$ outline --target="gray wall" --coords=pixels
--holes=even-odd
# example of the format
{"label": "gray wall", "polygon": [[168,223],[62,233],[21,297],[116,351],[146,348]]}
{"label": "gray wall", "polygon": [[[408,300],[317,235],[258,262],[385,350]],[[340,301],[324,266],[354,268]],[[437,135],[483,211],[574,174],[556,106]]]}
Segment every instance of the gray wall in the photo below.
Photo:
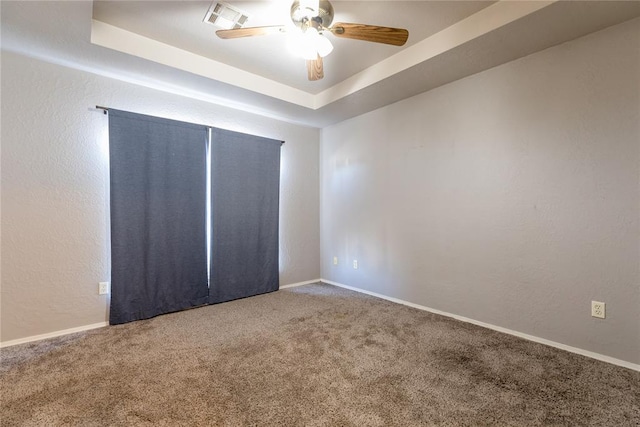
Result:
{"label": "gray wall", "polygon": [[[636,19],[484,72],[321,130],[321,270],[326,279],[635,363],[640,363],[640,83],[640,20]],[[602,321],[589,316],[591,299],[607,303],[607,319]],[[352,259],[359,260],[359,270],[352,269]],[[332,256],[339,256],[339,265],[332,265]]]}
{"label": "gray wall", "polygon": [[284,285],[319,278],[319,238],[319,133],[317,129],[298,126],[203,102],[181,97],[12,54],[2,51],[2,198],[1,341],[7,341],[106,321],[109,297],[97,295],[98,281],[109,281],[108,170],[108,151],[107,116],[91,108],[97,104],[126,110],[225,128],[287,141],[282,151],[281,194],[281,219],[280,284]]}

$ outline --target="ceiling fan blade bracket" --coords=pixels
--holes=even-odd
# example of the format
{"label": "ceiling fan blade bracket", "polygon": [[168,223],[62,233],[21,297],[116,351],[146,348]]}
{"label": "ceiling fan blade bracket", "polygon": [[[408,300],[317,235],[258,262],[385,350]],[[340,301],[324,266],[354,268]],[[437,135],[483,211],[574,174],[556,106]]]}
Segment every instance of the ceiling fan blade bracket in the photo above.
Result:
{"label": "ceiling fan blade bracket", "polygon": [[323,24],[323,19],[318,16],[317,16],[310,19],[310,26],[311,26],[317,29],[322,28]]}

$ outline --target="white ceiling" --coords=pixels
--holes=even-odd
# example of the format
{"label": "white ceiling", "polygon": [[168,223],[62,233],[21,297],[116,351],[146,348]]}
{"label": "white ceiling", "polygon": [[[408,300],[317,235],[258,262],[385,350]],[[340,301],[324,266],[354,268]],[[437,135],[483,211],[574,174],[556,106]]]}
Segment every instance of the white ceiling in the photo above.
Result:
{"label": "white ceiling", "polygon": [[[333,1],[335,15],[334,22],[354,22],[408,29],[410,33],[409,41],[402,47],[338,38],[327,34],[335,49],[324,61],[325,79],[312,82],[307,80],[305,61],[292,55],[287,48],[287,40],[293,33],[227,40],[219,39],[214,33],[219,28],[202,21],[212,1],[95,1],[93,12],[94,19],[264,77],[310,93],[316,94],[432,35],[490,5],[491,1]],[[289,16],[291,0],[273,0],[269,1],[233,1],[227,2],[246,12],[249,18],[245,26],[287,25],[294,27]]]}
{"label": "white ceiling", "polygon": [[[304,61],[291,56],[286,49],[286,35],[281,34],[243,39],[221,40],[214,35],[216,27],[202,22],[211,2],[191,1],[101,1],[43,2],[2,0],[0,4],[2,24],[2,49],[174,93],[249,111],[297,123],[320,127],[355,116],[509,61],[624,21],[640,15],[640,1],[521,1],[479,2],[457,1],[404,1],[332,2],[336,11],[335,22],[353,22],[407,28],[410,34],[408,43],[401,48],[354,40],[331,38],[335,49],[325,60],[325,79],[318,82],[307,82]],[[230,2],[250,14],[249,26],[284,24],[288,18],[289,0]]]}

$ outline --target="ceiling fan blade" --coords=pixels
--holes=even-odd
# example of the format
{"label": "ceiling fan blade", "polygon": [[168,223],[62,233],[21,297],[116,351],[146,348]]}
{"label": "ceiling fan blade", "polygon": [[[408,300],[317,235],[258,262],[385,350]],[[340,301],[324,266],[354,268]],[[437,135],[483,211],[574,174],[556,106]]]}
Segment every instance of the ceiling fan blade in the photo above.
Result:
{"label": "ceiling fan blade", "polygon": [[329,29],[333,34],[338,37],[348,38],[393,45],[397,46],[401,46],[405,44],[409,35],[408,30],[404,29],[377,26],[351,23],[336,23]]}
{"label": "ceiling fan blade", "polygon": [[308,60],[306,61],[308,76],[309,81],[316,81],[321,79],[324,77],[323,66],[323,58],[318,55],[316,60]]}
{"label": "ceiling fan blade", "polygon": [[285,26],[264,26],[260,27],[252,27],[232,29],[224,30],[219,30],[215,32],[217,36],[223,39],[229,39],[246,37],[255,36],[259,36],[279,33],[283,33],[287,30]]}

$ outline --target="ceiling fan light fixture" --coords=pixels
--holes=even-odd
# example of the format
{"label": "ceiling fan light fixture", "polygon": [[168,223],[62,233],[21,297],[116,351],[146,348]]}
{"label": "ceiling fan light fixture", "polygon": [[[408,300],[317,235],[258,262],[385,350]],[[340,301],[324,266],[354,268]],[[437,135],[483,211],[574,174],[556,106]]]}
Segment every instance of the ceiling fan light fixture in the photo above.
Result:
{"label": "ceiling fan light fixture", "polygon": [[294,37],[289,37],[288,46],[293,55],[306,59],[307,71],[307,76],[310,81],[316,81],[324,78],[323,58],[333,51],[333,46],[329,39],[324,37],[324,32],[330,32],[333,36],[346,39],[353,39],[396,46],[403,46],[409,38],[409,32],[405,29],[363,24],[339,22],[333,25],[334,10],[329,0],[293,0],[290,9],[290,17],[295,29],[288,28],[283,25],[260,26],[216,31],[217,36],[223,39],[231,39],[287,32]]}
{"label": "ceiling fan light fixture", "polygon": [[318,35],[316,41],[316,48],[317,52],[320,57],[324,57],[331,53],[333,49],[333,46],[329,39],[321,35]]}
{"label": "ceiling fan light fixture", "polygon": [[309,28],[302,34],[297,34],[289,40],[289,50],[296,56],[308,60],[315,60],[318,55],[325,58],[333,49],[333,45],[327,38],[319,34],[315,28]]}
{"label": "ceiling fan light fixture", "polygon": [[317,55],[317,51],[315,45],[308,34],[306,33],[302,34],[297,34],[289,40],[288,46],[290,51],[294,56],[309,60],[316,59]]}

